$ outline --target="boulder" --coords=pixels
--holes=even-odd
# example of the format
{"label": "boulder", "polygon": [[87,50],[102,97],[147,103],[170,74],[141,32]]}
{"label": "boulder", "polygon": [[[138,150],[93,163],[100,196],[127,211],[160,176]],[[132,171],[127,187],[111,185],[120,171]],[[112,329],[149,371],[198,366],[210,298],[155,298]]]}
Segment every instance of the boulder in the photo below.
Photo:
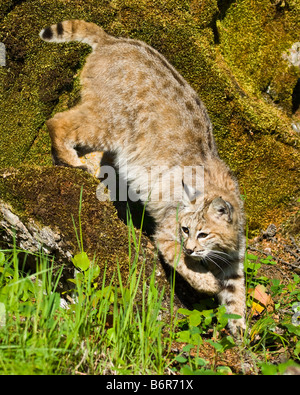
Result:
{"label": "boulder", "polygon": [[[0,170],[0,249],[16,245],[19,252],[31,252],[26,258],[28,269],[36,269],[36,259],[30,259],[40,252],[54,260],[56,270],[64,264],[63,275],[59,285],[62,292],[70,289],[73,284],[67,280],[74,278],[75,267],[71,260],[75,255],[85,250],[90,261],[99,266],[98,284],[102,287],[104,274],[107,286],[113,278],[117,287],[119,283],[117,272],[121,273],[123,286],[126,286],[133,265],[137,265],[138,274],[142,269],[144,281],[149,282],[151,275],[155,270],[155,284],[160,293],[164,292],[163,305],[165,314],[169,315],[171,296],[170,277],[174,274],[158,256],[157,251],[151,240],[140,230],[135,228],[131,222],[127,225],[119,217],[116,209],[110,200],[107,192],[100,182],[82,170],[61,167],[31,166],[24,166],[16,169],[11,167]],[[174,298],[174,308],[192,305],[204,297],[192,289],[180,276],[176,274],[176,294]],[[142,298],[143,280],[137,295]],[[81,244],[80,229],[82,236],[82,246]]]}
{"label": "boulder", "polygon": [[25,2],[2,0],[0,7],[0,42],[5,45],[5,66],[0,66],[0,167],[27,165],[51,166],[49,137],[44,122],[56,113],[74,106],[80,98],[79,74],[90,48],[79,43],[50,44],[41,41],[38,34],[43,27],[67,19],[82,19],[100,24],[109,34],[143,40],[161,52],[196,90],[206,106],[212,121],[220,155],[229,165],[238,178],[244,198],[250,235],[257,234],[271,223],[279,225],[295,213],[299,191],[299,125],[300,121],[299,104],[299,64],[292,61],[294,48],[299,39],[299,24],[300,6],[298,0],[263,0],[259,2],[244,0],[238,2],[210,0],[168,0],[163,2],[156,0],[71,1],[29,0]]}
{"label": "boulder", "polygon": [[[15,237],[17,246],[32,253],[36,253],[40,251],[55,257],[56,263],[66,263],[83,248],[91,260],[95,260],[102,269],[107,265],[108,278],[115,272],[115,266],[117,259],[124,276],[129,263],[129,251],[132,250],[132,260],[135,256],[133,242],[128,241],[128,230],[126,225],[118,218],[116,209],[108,199],[99,200],[95,194],[99,195],[99,182],[81,170],[67,168],[51,167],[26,166],[17,168],[8,168],[0,170],[0,225],[2,236],[2,242],[12,244]],[[142,237],[143,252],[139,250],[140,255],[154,258],[153,246],[147,247],[148,240]],[[83,246],[80,242],[80,227],[83,239]],[[79,213],[79,204],[81,204],[81,212]]]}

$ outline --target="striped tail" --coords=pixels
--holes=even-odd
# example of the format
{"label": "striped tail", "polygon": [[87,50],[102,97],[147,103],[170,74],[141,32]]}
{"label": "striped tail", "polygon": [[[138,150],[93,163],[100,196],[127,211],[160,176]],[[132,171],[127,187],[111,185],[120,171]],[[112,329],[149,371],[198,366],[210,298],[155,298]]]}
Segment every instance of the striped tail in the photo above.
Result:
{"label": "striped tail", "polygon": [[67,20],[45,28],[40,32],[40,36],[44,41],[51,42],[81,41],[88,44],[94,48],[99,44],[101,44],[109,37],[102,28],[93,23],[89,23],[81,20]]}

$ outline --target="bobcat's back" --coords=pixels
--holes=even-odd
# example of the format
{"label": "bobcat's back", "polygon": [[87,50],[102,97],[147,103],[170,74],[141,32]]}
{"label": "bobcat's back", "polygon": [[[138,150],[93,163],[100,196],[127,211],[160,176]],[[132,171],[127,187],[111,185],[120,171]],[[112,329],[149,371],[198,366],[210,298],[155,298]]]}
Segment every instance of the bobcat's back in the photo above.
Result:
{"label": "bobcat's back", "polygon": [[[157,51],[141,41],[113,37],[108,35],[97,25],[80,21],[66,21],[43,29],[40,35],[46,41],[58,42],[76,40],[91,44],[94,50],[88,57],[81,73],[82,90],[81,95],[81,103],[73,110],[72,123],[76,123],[76,131],[66,125],[62,128],[70,144],[87,146],[93,150],[112,150],[116,152],[120,170],[126,169],[126,177],[139,189],[142,200],[147,201],[149,196],[149,184],[158,178],[162,167],[170,168],[189,166],[201,166],[213,158],[218,158],[217,150],[212,132],[212,126],[206,110],[198,95],[168,61]],[[80,166],[75,154],[58,148],[59,144],[54,142],[56,162]],[[59,114],[48,122],[51,136],[56,123],[63,114]],[[151,182],[140,169],[151,169]],[[63,136],[56,136],[53,140],[62,140]],[[177,185],[182,188],[181,181]]]}

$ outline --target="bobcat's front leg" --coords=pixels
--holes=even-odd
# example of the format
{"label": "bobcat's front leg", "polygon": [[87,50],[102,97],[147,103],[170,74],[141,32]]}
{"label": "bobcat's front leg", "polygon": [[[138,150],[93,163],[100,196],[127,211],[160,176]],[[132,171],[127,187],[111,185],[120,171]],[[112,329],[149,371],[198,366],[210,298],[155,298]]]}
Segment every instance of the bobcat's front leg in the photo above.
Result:
{"label": "bobcat's front leg", "polygon": [[239,315],[242,318],[236,319],[229,319],[228,326],[232,334],[236,335],[242,332],[246,329],[245,316],[246,302],[245,285],[243,271],[241,266],[236,273],[231,275],[228,279],[223,282],[223,286],[221,292],[217,294],[220,303],[225,305],[227,313]]}
{"label": "bobcat's front leg", "polygon": [[156,232],[155,238],[158,246],[164,258],[169,265],[175,268],[190,285],[197,291],[211,295],[217,295],[220,303],[225,305],[226,309],[229,314],[235,314],[242,317],[239,319],[230,319],[228,325],[231,332],[234,335],[238,334],[239,330],[244,330],[246,326],[245,323],[245,290],[243,268],[242,263],[238,263],[236,268],[232,272],[227,275],[226,280],[216,277],[212,272],[208,270],[198,261],[185,256],[182,250],[181,244],[176,237],[170,230],[162,228]]}
{"label": "bobcat's front leg", "polygon": [[200,292],[212,295],[217,294],[221,289],[221,282],[209,271],[198,262],[185,256],[183,252],[181,243],[177,240],[176,236],[164,229],[157,232],[155,236],[156,242],[165,260],[170,266],[174,267],[179,274],[196,290]]}

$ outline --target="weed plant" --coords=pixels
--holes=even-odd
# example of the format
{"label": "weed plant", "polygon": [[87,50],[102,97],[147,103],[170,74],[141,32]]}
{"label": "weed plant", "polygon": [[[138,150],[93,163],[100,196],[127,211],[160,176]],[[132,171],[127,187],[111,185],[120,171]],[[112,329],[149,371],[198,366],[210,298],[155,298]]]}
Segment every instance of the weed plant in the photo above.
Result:
{"label": "weed plant", "polygon": [[62,295],[73,302],[67,305],[56,290],[64,267],[56,268],[55,262],[42,254],[36,254],[37,272],[27,275],[22,269],[25,265],[28,254],[22,259],[24,252],[15,248],[0,251],[0,373],[5,374],[68,374],[73,373],[86,374],[125,373],[129,374],[152,373],[162,374],[165,368],[164,357],[164,342],[162,338],[162,328],[164,324],[160,319],[163,292],[159,292],[155,286],[155,269],[147,282],[145,278],[144,262],[137,266],[141,239],[136,233],[129,217],[129,239],[134,241],[135,250],[130,252],[132,259],[128,281],[124,283],[118,266],[115,278],[110,279],[110,284],[106,286],[106,272],[102,274],[103,281],[101,287],[97,286],[97,278],[99,274],[99,268],[94,261],[90,261],[82,248],[81,229],[78,236],[80,251],[73,259],[76,270],[75,278],[68,280],[75,285],[71,295]]}

